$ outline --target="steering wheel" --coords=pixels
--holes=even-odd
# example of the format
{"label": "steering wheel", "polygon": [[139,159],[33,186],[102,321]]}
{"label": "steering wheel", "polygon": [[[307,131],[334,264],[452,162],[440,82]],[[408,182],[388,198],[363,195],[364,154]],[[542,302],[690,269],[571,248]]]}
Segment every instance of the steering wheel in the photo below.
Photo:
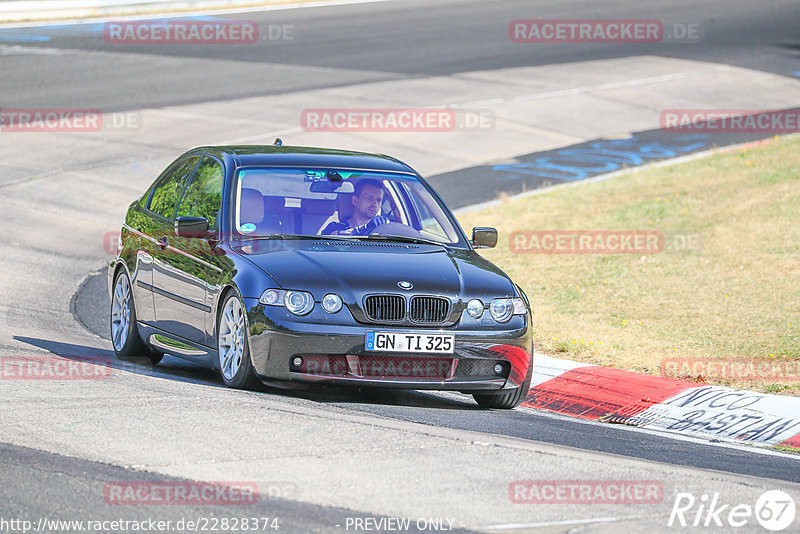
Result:
{"label": "steering wheel", "polygon": [[380,225],[373,229],[369,233],[370,235],[375,233],[389,235],[417,238],[422,238],[423,236],[421,233],[409,226],[401,223],[390,221],[390,222]]}

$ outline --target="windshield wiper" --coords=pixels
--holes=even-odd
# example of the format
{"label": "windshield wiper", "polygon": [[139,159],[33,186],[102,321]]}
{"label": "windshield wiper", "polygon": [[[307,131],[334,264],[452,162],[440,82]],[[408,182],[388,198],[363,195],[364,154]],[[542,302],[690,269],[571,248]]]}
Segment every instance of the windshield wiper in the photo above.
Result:
{"label": "windshield wiper", "polygon": [[441,246],[445,248],[449,248],[447,245],[441,242],[421,237],[402,236],[390,234],[381,234],[375,233],[367,236],[360,236],[369,239],[377,239],[389,241],[397,241],[413,243],[428,244]]}
{"label": "windshield wiper", "polygon": [[276,234],[248,236],[245,238],[254,239],[263,239],[267,240],[271,239],[280,240],[318,240],[322,239],[324,240],[328,239],[333,240],[344,240],[348,239],[347,237],[332,235],[316,235],[294,234],[280,234],[276,233]]}
{"label": "windshield wiper", "polygon": [[441,242],[421,237],[415,237],[386,234],[371,234],[366,236],[346,235],[316,235],[294,234],[271,234],[269,235],[262,235],[244,236],[244,239],[253,240],[291,240],[295,239],[300,240],[333,240],[337,241],[360,240],[369,239],[373,240],[394,241],[423,244],[429,244],[449,248],[447,245]]}

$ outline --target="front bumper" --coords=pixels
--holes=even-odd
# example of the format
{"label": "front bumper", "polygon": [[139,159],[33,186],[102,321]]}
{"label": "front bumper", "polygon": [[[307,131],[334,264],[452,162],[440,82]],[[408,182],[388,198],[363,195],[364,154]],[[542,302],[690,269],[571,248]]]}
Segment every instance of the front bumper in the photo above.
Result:
{"label": "front bumper", "polygon": [[[486,391],[518,388],[522,384],[532,363],[532,335],[530,325],[530,315],[518,318],[509,330],[493,330],[449,328],[418,328],[427,333],[449,333],[455,336],[454,354],[438,354],[367,351],[365,347],[366,331],[413,332],[414,328],[367,325],[340,319],[338,324],[307,318],[296,318],[281,308],[268,308],[269,316],[265,315],[265,308],[245,298],[245,305],[248,311],[250,352],[254,369],[261,379],[304,382],[348,384],[395,388],[470,391]],[[301,357],[303,363],[299,366],[291,365],[294,357]],[[498,362],[502,368],[501,374],[494,369]]]}

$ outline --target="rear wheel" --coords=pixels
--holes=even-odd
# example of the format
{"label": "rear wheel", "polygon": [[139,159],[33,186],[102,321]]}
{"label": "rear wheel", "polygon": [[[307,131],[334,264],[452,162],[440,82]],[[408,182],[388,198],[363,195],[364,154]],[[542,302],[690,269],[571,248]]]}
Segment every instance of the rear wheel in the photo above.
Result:
{"label": "rear wheel", "polygon": [[156,364],[162,359],[163,354],[152,351],[141,339],[138,333],[135,307],[133,301],[130,281],[126,272],[121,269],[115,276],[112,296],[110,320],[112,346],[118,359],[131,362]]}
{"label": "rear wheel", "polygon": [[475,400],[482,408],[512,409],[522,403],[526,396],[529,390],[532,377],[533,363],[533,359],[531,358],[526,378],[520,387],[499,393],[483,394],[472,394]]}
{"label": "rear wheel", "polygon": [[236,294],[231,291],[224,299],[218,319],[217,330],[217,344],[220,374],[226,386],[241,389],[257,389],[262,384],[256,375],[250,358],[244,306]]}

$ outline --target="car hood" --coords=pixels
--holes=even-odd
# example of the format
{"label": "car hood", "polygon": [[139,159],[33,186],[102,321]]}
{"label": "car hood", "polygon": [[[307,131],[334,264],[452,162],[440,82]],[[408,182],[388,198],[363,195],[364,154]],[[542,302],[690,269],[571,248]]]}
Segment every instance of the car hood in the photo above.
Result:
{"label": "car hood", "polygon": [[434,294],[457,298],[486,298],[515,295],[513,283],[501,270],[471,250],[446,248],[434,245],[378,241],[288,240],[258,240],[233,246],[233,250],[243,255],[267,273],[285,289],[298,289],[311,291],[317,299],[328,292],[337,292],[348,301],[353,301],[368,293],[404,293],[397,283],[404,281],[414,284],[408,294]]}

